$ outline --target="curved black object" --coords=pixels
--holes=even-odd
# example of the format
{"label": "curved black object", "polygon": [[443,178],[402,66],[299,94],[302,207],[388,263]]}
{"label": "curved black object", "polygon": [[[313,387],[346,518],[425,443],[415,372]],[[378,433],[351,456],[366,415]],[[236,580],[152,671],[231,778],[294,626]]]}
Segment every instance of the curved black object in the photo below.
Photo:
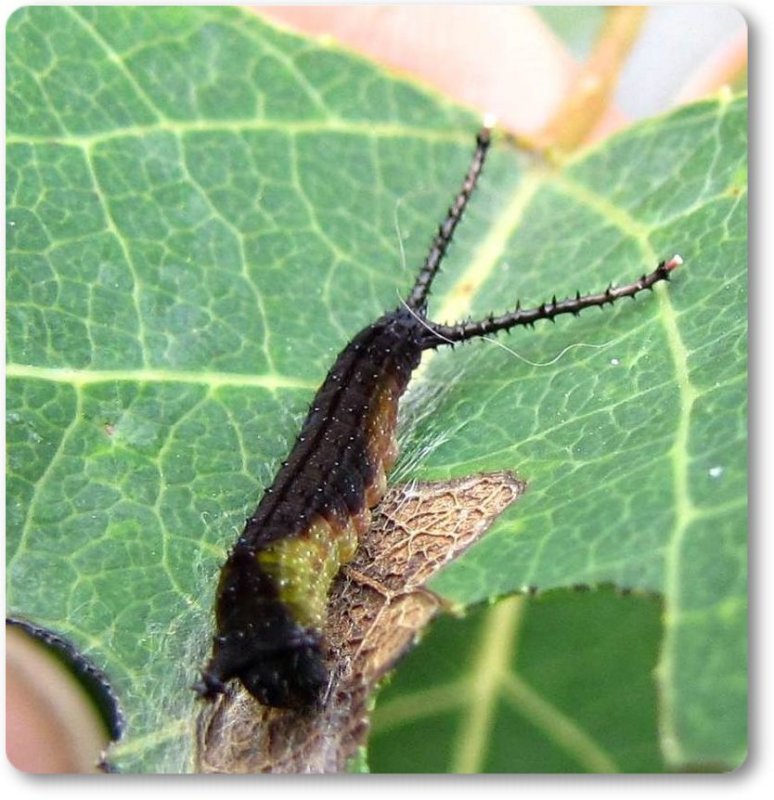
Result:
{"label": "curved black object", "polygon": [[125,718],[118,699],[105,673],[86,656],[81,653],[74,644],[64,637],[50,630],[21,618],[10,617],[5,620],[7,625],[19,628],[47,648],[79,682],[95,705],[105,725],[111,739],[115,741],[121,738],[125,728]]}

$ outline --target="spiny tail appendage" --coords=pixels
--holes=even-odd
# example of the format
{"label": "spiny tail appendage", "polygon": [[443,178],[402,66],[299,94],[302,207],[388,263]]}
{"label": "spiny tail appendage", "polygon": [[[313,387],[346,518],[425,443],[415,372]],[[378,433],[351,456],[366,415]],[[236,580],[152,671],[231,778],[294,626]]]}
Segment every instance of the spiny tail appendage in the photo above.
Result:
{"label": "spiny tail appendage", "polygon": [[565,314],[578,315],[582,310],[593,307],[601,307],[626,297],[633,298],[642,291],[651,290],[656,283],[669,280],[671,274],[684,260],[677,254],[670,259],[661,262],[654,271],[626,285],[617,287],[610,286],[602,292],[584,295],[577,293],[575,297],[559,301],[554,296],[551,301],[529,309],[522,309],[518,303],[514,310],[498,316],[491,315],[483,320],[461,322],[451,325],[440,324],[427,320],[425,334],[423,340],[423,349],[430,349],[512,329],[516,327],[533,326],[535,322],[542,320],[553,320],[558,316]]}
{"label": "spiny tail appendage", "polygon": [[428,254],[411,291],[404,302],[407,307],[421,316],[425,316],[430,288],[453,237],[454,232],[461,219],[483,169],[487,154],[491,141],[491,129],[483,126],[476,138],[476,148],[461,188],[448,210],[446,218],[439,226]]}

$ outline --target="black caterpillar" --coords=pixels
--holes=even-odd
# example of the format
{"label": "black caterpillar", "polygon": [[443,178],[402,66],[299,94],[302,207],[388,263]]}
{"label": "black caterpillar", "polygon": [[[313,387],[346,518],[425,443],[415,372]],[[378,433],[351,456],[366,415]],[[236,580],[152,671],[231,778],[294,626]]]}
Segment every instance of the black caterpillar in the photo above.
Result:
{"label": "black caterpillar", "polygon": [[369,527],[372,509],[385,493],[386,475],[397,457],[396,428],[398,401],[425,351],[521,326],[633,296],[663,280],[682,262],[678,255],[658,265],[653,272],[632,283],[595,294],[553,301],[530,309],[516,309],[499,316],[447,325],[427,319],[427,302],[432,282],[481,173],[492,135],[486,127],[478,134],[475,152],[461,189],[437,232],[428,255],[404,304],[389,312],[357,334],[340,354],[316,395],[293,448],[244,529],[222,569],[216,599],[217,633],[213,641],[213,654],[195,690],[208,699],[224,691],[227,680],[237,678],[256,699],[269,706],[299,708],[319,706],[329,679],[324,662],[322,634],[330,586],[339,569],[353,558],[360,537]]}

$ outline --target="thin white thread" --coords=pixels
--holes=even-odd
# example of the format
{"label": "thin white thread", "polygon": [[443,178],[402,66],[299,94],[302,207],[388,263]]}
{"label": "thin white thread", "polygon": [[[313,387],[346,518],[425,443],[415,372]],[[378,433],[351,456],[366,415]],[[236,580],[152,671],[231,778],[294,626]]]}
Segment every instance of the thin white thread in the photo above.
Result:
{"label": "thin white thread", "polygon": [[449,344],[454,345],[454,341],[447,338],[437,332],[421,317],[412,309],[408,305],[404,299],[398,295],[400,302],[413,317],[424,327],[435,336],[440,339]]}
{"label": "thin white thread", "polygon": [[546,367],[556,363],[570,350],[577,347],[586,347],[596,349],[600,349],[605,348],[612,344],[613,340],[601,344],[578,342],[570,344],[561,350],[555,357],[548,361],[544,362],[534,362],[528,359],[509,347],[499,340],[485,336],[481,336],[480,338],[500,347],[518,359],[527,364],[534,367]]}
{"label": "thin white thread", "polygon": [[418,188],[406,193],[398,198],[395,203],[393,214],[394,224],[399,246],[402,270],[406,272],[407,264],[401,231],[401,227],[399,217],[399,209],[402,204],[409,199],[423,194],[427,194],[430,190],[427,186],[420,186]]}
{"label": "thin white thread", "polygon": [[406,271],[407,266],[405,253],[398,214],[400,204],[402,203],[406,196],[405,195],[397,199],[394,209],[394,224],[398,241],[400,254],[401,266],[402,271]]}

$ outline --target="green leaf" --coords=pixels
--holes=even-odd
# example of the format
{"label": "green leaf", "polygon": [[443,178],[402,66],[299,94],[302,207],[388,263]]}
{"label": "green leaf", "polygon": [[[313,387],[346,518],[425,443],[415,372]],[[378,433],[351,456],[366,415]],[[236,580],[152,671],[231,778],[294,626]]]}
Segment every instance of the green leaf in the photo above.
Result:
{"label": "green leaf", "polygon": [[[190,689],[209,647],[214,582],[224,555],[284,455],[311,398],[337,352],[358,329],[398,302],[467,166],[477,121],[467,113],[334,47],[277,31],[247,13],[226,8],[22,8],[7,27],[8,415],[7,595],[9,611],[67,636],[109,674],[127,715],[127,733],[112,758],[124,770],[180,772],[191,766],[196,705]],[[433,585],[456,603],[469,604],[531,585],[546,588],[601,582],[658,592],[664,597],[664,629],[657,669],[661,746],[669,766],[741,763],[746,748],[746,100],[720,98],[639,125],[553,171],[498,144],[433,295],[430,315],[440,320],[490,312],[628,280],[678,251],[687,263],[653,296],[499,340],[506,348],[482,341],[428,358],[405,400],[402,460],[394,478],[442,478],[510,467],[529,483],[529,490],[483,541]]]}
{"label": "green leaf", "polygon": [[655,687],[651,678],[661,632],[660,603],[651,597],[620,597],[607,589],[593,592],[551,591],[533,598],[515,597],[487,607],[479,607],[463,620],[441,619],[380,694],[370,745],[370,767],[373,772],[411,771],[470,772],[654,772],[664,768],[658,745]]}

